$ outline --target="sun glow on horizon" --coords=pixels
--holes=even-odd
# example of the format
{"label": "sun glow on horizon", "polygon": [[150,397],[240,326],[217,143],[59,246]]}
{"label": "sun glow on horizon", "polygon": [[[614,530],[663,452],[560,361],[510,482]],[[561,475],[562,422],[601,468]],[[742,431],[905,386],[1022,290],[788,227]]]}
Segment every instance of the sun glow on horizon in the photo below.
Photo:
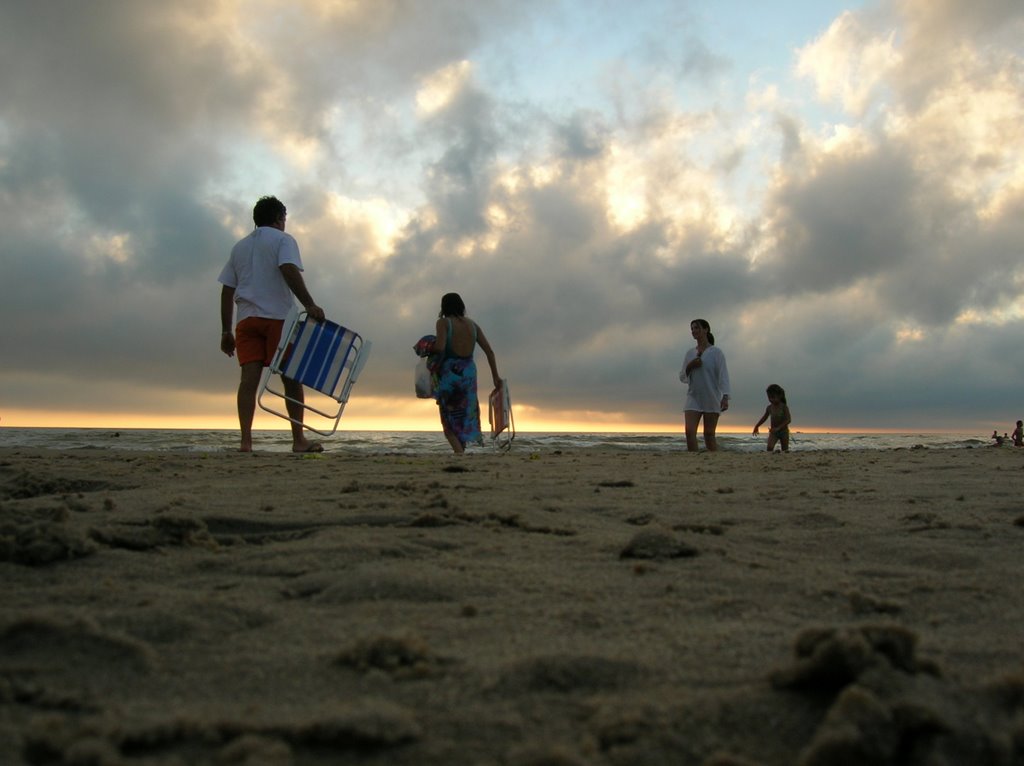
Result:
{"label": "sun glow on horizon", "polygon": [[[174,414],[85,411],[21,410],[6,411],[0,418],[0,428],[30,428],[195,430],[238,430],[238,423],[233,411],[226,409],[223,414],[186,416]],[[576,417],[548,417],[524,413],[523,417],[516,415],[516,429],[518,433],[676,434],[683,439],[683,422],[640,422],[620,420],[595,420]],[[441,436],[440,425],[433,407],[428,407],[421,416],[397,416],[345,414],[338,428],[338,434],[346,432],[436,432]],[[946,433],[976,434],[992,428],[1003,428],[1001,423],[980,423],[974,428],[876,428],[811,425],[793,429],[794,434],[917,434]],[[286,431],[290,426],[282,419],[258,410],[253,427],[258,431]],[[722,434],[750,434],[750,428],[721,423],[717,431]],[[488,429],[487,412],[481,411],[481,425],[486,438]]]}
{"label": "sun glow on horizon", "polygon": [[[224,413],[186,416],[177,414],[88,411],[20,410],[6,411],[0,419],[0,428],[49,428],[197,430],[238,430],[238,422],[233,410],[225,408]],[[681,425],[572,418],[549,417],[521,414],[514,409],[516,431],[542,433],[682,433]],[[396,415],[345,413],[338,427],[339,431],[441,431],[436,410],[428,405],[422,415]],[[285,420],[258,410],[252,427],[257,430],[286,430],[290,427]],[[489,427],[486,410],[481,410],[481,425],[485,435]],[[314,420],[308,420],[307,424],[320,427]]]}

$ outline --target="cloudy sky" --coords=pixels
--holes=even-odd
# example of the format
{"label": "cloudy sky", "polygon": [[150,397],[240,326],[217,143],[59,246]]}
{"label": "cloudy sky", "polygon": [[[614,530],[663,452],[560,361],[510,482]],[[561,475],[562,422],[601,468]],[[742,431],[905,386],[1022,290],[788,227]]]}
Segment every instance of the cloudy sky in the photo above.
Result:
{"label": "cloudy sky", "polygon": [[[237,365],[219,352],[218,274],[234,241],[251,229],[251,206],[260,195],[277,194],[289,207],[288,229],[299,240],[311,292],[332,318],[363,333],[375,347],[343,421],[348,428],[437,428],[435,407],[413,396],[414,341],[432,330],[441,294],[457,290],[490,338],[513,393],[520,430],[681,430],[680,367],[693,317],[707,318],[730,364],[734,405],[720,427],[748,431],[765,407],[764,387],[776,381],[787,389],[797,429],[1007,431],[1024,413],[1024,8],[1020,0],[794,0],[782,3],[703,0],[15,0],[0,9],[0,339],[0,417],[3,425],[234,427]],[[267,415],[257,426],[283,425]]]}

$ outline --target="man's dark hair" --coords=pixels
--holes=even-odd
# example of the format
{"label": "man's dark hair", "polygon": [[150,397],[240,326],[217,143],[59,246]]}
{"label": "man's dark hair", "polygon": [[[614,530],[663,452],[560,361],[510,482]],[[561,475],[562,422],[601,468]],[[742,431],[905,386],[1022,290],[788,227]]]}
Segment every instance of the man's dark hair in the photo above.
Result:
{"label": "man's dark hair", "polygon": [[258,200],[253,209],[253,219],[256,226],[271,226],[277,222],[286,215],[287,210],[284,204],[274,196],[264,196]]}

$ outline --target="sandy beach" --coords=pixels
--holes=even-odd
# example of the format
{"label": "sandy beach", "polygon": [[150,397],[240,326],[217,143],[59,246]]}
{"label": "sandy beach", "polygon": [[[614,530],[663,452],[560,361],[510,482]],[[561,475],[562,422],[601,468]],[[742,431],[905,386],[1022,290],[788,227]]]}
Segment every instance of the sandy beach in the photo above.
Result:
{"label": "sandy beach", "polygon": [[7,764],[248,764],[488,764],[518,766],[661,764],[708,766],[878,764],[1024,764],[1024,501],[1024,450],[994,448],[761,454],[654,453],[596,450],[472,454],[464,458],[330,453],[319,455],[32,450],[0,449],[0,762]]}

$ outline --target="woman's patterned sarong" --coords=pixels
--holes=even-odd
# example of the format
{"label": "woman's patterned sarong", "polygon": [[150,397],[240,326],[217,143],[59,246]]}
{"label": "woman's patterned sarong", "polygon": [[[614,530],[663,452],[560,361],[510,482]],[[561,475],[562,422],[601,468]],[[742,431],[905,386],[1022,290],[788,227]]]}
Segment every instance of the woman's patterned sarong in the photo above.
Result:
{"label": "woman's patterned sarong", "polygon": [[477,392],[477,368],[473,358],[449,357],[442,361],[435,396],[438,403],[442,423],[448,432],[454,434],[463,446],[471,443],[479,445],[483,444],[480,422],[480,416]]}

